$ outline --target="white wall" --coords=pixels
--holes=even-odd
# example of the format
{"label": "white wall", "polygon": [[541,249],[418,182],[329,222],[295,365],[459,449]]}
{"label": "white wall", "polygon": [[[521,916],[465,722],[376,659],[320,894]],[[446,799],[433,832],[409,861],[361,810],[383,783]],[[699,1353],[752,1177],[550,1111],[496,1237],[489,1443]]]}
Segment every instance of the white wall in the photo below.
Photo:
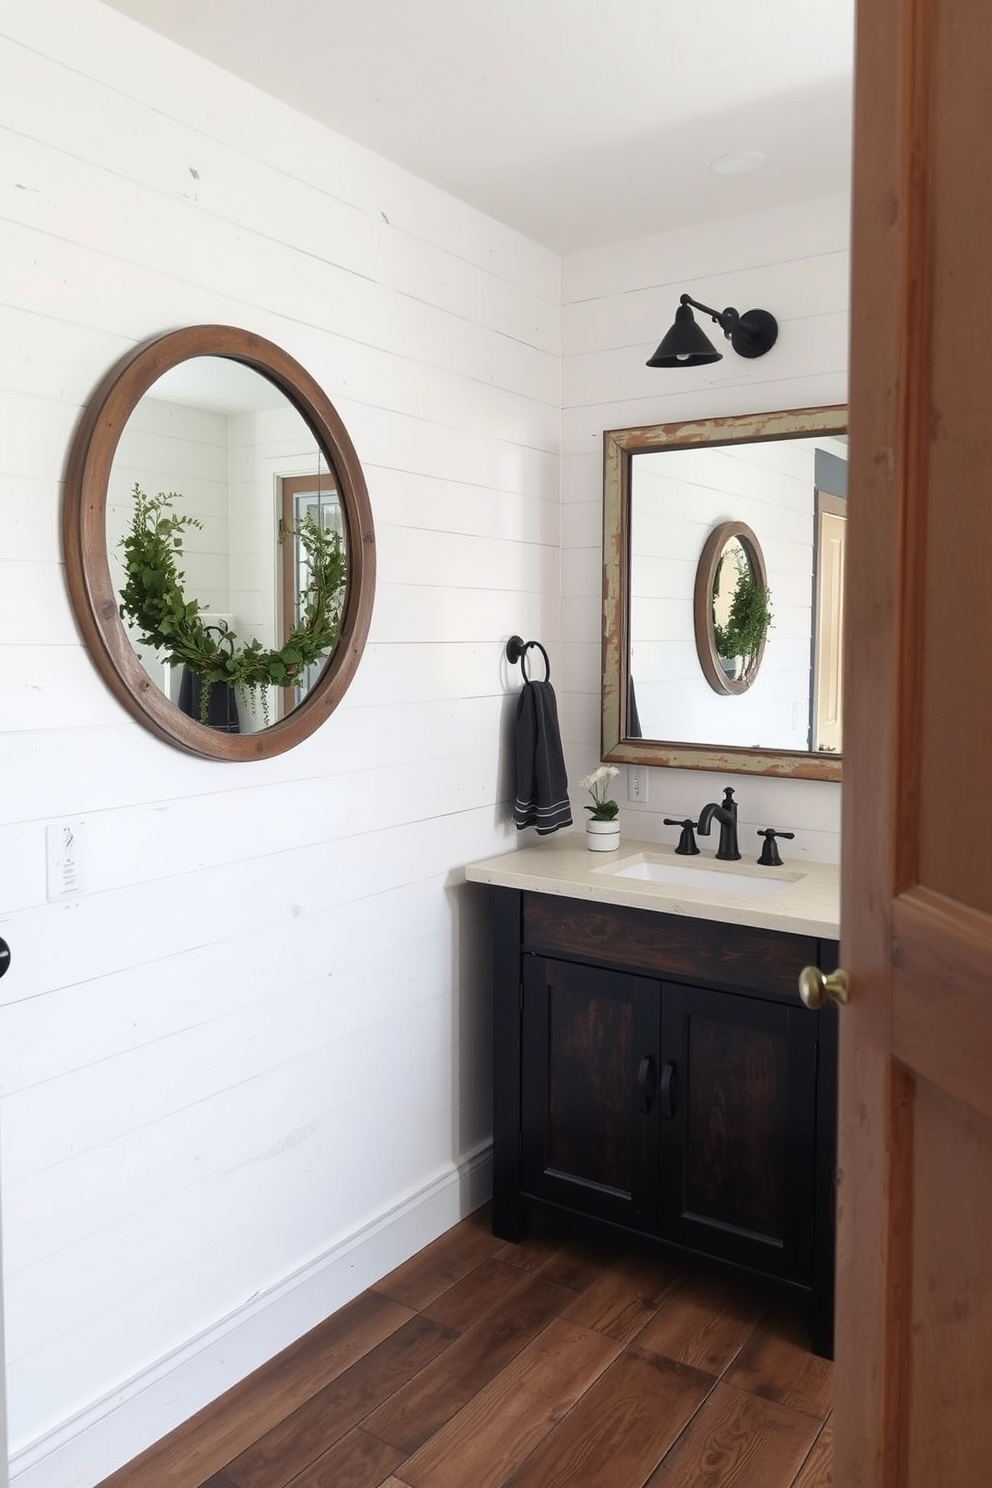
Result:
{"label": "white wall", "polygon": [[[571,781],[577,781],[600,756],[602,502],[602,431],[703,417],[840,403],[847,399],[848,202],[837,196],[569,255],[563,260],[562,489],[562,685],[558,696]],[[769,309],[780,322],[779,343],[766,357],[748,362],[727,347],[723,360],[705,367],[662,371],[644,365],[672,320],[682,291],[709,305]],[[790,853],[830,862],[839,859],[840,786],[741,775],[725,780],[737,789],[743,851],[758,847],[755,828],[770,825],[797,832]],[[627,833],[651,840],[675,840],[661,817],[697,815],[704,802],[720,799],[725,776],[659,769],[649,771],[647,806],[628,804],[623,773],[615,786]]]}
{"label": "white wall", "polygon": [[[14,951],[0,1000],[9,1429],[15,1481],[29,1488],[86,1488],[437,1233],[483,1196],[489,1113],[487,896],[459,882],[460,864],[514,845],[500,743],[510,687],[501,645],[512,631],[558,644],[560,269],[555,257],[89,0],[36,0],[5,8],[0,26],[0,127],[3,150],[0,425],[0,930]],[[377,528],[379,578],[370,642],[352,689],[329,723],[292,753],[250,766],[201,762],[159,743],[120,709],[82,648],[67,602],[58,532],[60,486],[71,432],[100,378],[135,342],[198,321],[240,324],[281,344],[317,378],[344,417],[365,468]],[[46,902],[45,826],[83,823],[86,893]]]}

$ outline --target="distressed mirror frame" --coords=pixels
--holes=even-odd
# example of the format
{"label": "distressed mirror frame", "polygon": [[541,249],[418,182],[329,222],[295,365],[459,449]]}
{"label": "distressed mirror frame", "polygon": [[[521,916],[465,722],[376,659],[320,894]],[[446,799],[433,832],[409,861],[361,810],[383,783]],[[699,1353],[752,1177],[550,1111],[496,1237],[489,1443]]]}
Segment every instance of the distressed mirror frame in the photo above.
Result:
{"label": "distressed mirror frame", "polygon": [[[358,457],[340,417],[313,377],[285,351],[254,333],[224,325],[198,325],[167,333],[135,348],[105,376],[84,412],[70,448],[62,513],[62,534],[70,599],[80,630],[100,674],[127,711],[158,738],[196,756],[220,760],[256,760],[274,756],[294,747],[317,729],[340,702],[356,671],[369,632],[375,584],[375,543],[370,501]],[[346,528],[347,586],[338,642],[306,698],[284,718],[254,734],[232,734],[214,730],[181,712],[157,687],[138,658],[122,622],[108,562],[106,512],[109,479],[120,436],[139,401],[166,371],[195,357],[227,358],[251,368],[276,386],[304,420],[337,481]]]}
{"label": "distressed mirror frame", "polygon": [[601,758],[608,762],[834,781],[842,779],[842,755],[726,746],[626,737],[630,673],[629,668],[630,504],[632,459],[635,454],[688,446],[713,446],[824,434],[844,434],[847,430],[847,405],[833,405],[604,431],[602,696],[601,700]]}

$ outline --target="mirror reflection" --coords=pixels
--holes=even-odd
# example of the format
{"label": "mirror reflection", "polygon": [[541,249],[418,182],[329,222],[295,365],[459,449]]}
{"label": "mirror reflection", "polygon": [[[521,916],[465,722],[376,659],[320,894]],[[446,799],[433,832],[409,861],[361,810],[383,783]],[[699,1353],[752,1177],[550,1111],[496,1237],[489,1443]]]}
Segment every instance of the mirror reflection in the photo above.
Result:
{"label": "mirror reflection", "polygon": [[772,618],[770,603],[771,599],[762,550],[752,530],[744,524],[726,522],[713,529],[706,541],[697,568],[694,595],[694,624],[697,653],[705,680],[716,693],[739,695],[749,689],[757,679]]}
{"label": "mirror reflection", "polygon": [[[202,356],[169,368],[137,402],[121,433],[108,480],[106,531],[111,580],[131,642],[152,683],[184,713],[226,733],[248,733],[270,725],[295,709],[317,681],[334,646],[310,660],[318,642],[281,672],[271,661],[305,630],[307,605],[313,600],[315,567],[314,531],[327,535],[323,552],[339,551],[340,584],[325,608],[323,639],[336,632],[344,600],[345,523],[335,475],[301,414],[272,382],[248,366],[223,357]],[[169,538],[183,600],[196,606],[204,634],[192,642],[187,632],[150,637],[144,593],[128,610],[128,538],[142,497],[152,506],[146,523],[172,522]],[[208,663],[247,653],[259,660],[253,669],[241,668],[239,677],[212,681]],[[217,658],[203,654],[204,639]]]}
{"label": "mirror reflection", "polygon": [[[604,648],[603,747],[607,759],[838,778],[843,725],[841,671],[847,482],[846,410],[815,409],[607,432],[604,498]],[[754,551],[761,555],[771,617],[761,645],[725,656],[731,611],[741,574],[750,572]]]}

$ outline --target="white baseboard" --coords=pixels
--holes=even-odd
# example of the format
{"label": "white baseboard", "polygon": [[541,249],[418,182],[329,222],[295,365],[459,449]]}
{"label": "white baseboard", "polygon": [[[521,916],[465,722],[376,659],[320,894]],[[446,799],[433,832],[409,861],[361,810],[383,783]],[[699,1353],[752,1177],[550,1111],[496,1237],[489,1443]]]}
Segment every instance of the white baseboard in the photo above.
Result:
{"label": "white baseboard", "polygon": [[484,1202],[491,1195],[491,1146],[487,1144],[278,1284],[10,1458],[10,1488],[91,1488],[182,1423]]}

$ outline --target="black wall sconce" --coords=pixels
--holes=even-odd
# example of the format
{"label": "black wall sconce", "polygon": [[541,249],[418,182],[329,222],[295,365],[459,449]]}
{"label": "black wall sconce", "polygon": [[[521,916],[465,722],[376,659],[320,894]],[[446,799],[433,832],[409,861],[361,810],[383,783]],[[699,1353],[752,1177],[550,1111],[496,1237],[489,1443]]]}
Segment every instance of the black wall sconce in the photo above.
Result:
{"label": "black wall sconce", "polygon": [[687,294],[682,294],[673,324],[646,365],[652,367],[686,367],[702,365],[720,360],[722,356],[696,322],[690,306],[707,314],[719,325],[737,353],[745,358],[758,358],[774,347],[778,333],[778,323],[773,315],[762,309],[747,310],[743,315],[731,307],[720,312],[696,301]]}

